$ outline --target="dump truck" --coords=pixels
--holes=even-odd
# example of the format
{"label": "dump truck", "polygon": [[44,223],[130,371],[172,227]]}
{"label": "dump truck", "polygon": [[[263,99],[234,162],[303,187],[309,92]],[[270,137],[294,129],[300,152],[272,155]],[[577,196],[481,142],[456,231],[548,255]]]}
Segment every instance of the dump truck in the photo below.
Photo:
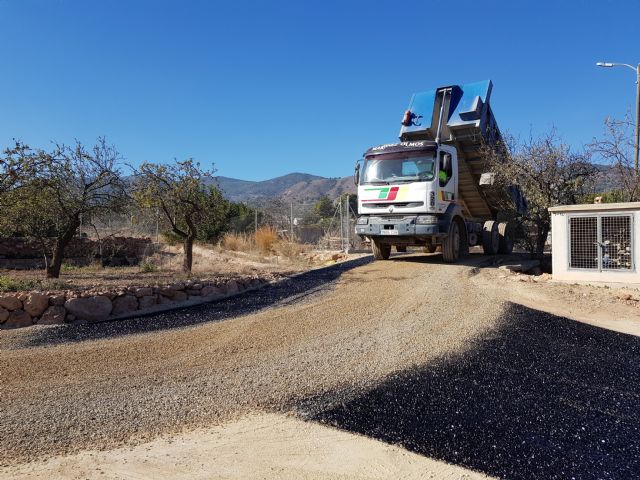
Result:
{"label": "dump truck", "polygon": [[482,145],[496,145],[502,139],[490,105],[492,82],[487,80],[471,84],[445,86],[426,92],[414,94],[401,122],[400,142],[383,144],[369,148],[356,164],[354,178],[358,193],[358,215],[355,234],[371,242],[375,260],[388,260],[393,246],[401,253],[409,246],[420,246],[430,253],[440,246],[445,262],[455,262],[473,246],[481,245],[485,254],[511,253],[513,246],[512,226],[507,221],[499,221],[501,200],[513,201],[520,212],[527,206],[516,187],[500,191],[493,187],[493,176],[482,154]]}

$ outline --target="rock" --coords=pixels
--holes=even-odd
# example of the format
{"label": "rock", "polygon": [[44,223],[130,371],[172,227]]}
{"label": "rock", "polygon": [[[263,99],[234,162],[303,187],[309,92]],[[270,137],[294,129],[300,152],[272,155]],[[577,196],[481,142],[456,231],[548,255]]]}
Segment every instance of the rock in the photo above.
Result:
{"label": "rock", "polygon": [[168,289],[169,288],[177,291],[181,291],[185,289],[185,283],[183,282],[176,282],[176,283],[169,285]]}
{"label": "rock", "polygon": [[1,307],[0,308],[0,323],[4,323],[9,317],[9,311]]}
{"label": "rock", "polygon": [[67,314],[65,318],[65,322],[69,323],[73,323],[76,319],[75,315],[69,314]]}
{"label": "rock", "polygon": [[134,311],[138,309],[138,300],[136,296],[130,295],[124,295],[113,300],[113,308],[110,315],[119,315],[127,313]]}
{"label": "rock", "polygon": [[76,298],[69,300],[65,303],[65,307],[69,313],[73,315],[78,319],[92,321],[97,321],[106,320],[111,313],[113,306],[111,300],[105,296],[93,296],[86,298]]}
{"label": "rock", "polygon": [[26,292],[20,292],[22,293],[18,293],[16,296],[20,301],[24,302],[28,296],[29,294]]}
{"label": "rock", "polygon": [[9,311],[12,311],[22,309],[22,302],[18,298],[11,296],[0,296],[0,307],[1,307]]}
{"label": "rock", "polygon": [[531,260],[527,261],[523,261],[517,264],[504,265],[499,267],[499,269],[504,270],[509,270],[513,272],[527,272],[536,267],[539,267],[540,263],[538,260]]}
{"label": "rock", "polygon": [[626,292],[620,292],[616,294],[616,297],[621,300],[626,301],[631,300],[633,297],[630,293]]}
{"label": "rock", "polygon": [[203,287],[204,286],[200,283],[193,283],[190,288],[190,289],[195,290],[201,290]]}
{"label": "rock", "polygon": [[200,292],[201,296],[206,297],[220,297],[224,295],[223,291],[217,287],[213,286],[204,286]]}
{"label": "rock", "polygon": [[160,295],[158,298],[158,304],[163,305],[169,304],[173,303],[173,300],[170,298]]}
{"label": "rock", "polygon": [[37,322],[37,324],[46,325],[63,324],[65,321],[66,313],[66,309],[62,306],[50,306],[42,315],[40,319]]}
{"label": "rock", "polygon": [[178,302],[187,300],[188,298],[188,294],[183,291],[176,291],[174,297],[173,295],[173,300]]}
{"label": "rock", "polygon": [[166,297],[173,299],[179,291],[174,289],[170,287],[161,287],[159,291],[160,294]]}
{"label": "rock", "polygon": [[157,297],[153,295],[146,295],[139,298],[139,309],[146,309],[155,306],[157,303]]}
{"label": "rock", "polygon": [[230,281],[226,283],[226,293],[230,295],[230,294],[234,294],[239,292],[240,288],[238,284],[235,280],[230,280]]}
{"label": "rock", "polygon": [[47,309],[49,305],[49,297],[43,294],[33,292],[29,294],[27,298],[23,303],[23,309],[32,317],[38,317],[42,315]]}
{"label": "rock", "polygon": [[19,309],[10,312],[9,316],[5,323],[2,324],[3,328],[18,328],[30,326],[34,323],[33,322],[31,316],[25,311],[21,309]]}
{"label": "rock", "polygon": [[142,288],[137,288],[134,290],[135,296],[139,298],[153,295],[153,289],[150,287],[140,287]]}
{"label": "rock", "polygon": [[201,290],[193,289],[186,289],[185,291],[187,295],[192,296],[200,296],[201,294]]}
{"label": "rock", "polygon": [[66,300],[64,295],[56,295],[49,298],[49,304],[53,306],[63,306]]}

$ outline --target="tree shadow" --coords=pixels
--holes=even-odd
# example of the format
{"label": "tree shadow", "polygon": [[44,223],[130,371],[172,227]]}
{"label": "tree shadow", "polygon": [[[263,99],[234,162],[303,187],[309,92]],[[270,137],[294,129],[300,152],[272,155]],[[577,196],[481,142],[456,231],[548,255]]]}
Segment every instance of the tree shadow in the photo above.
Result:
{"label": "tree shadow", "polygon": [[363,257],[327,267],[310,271],[262,288],[245,292],[237,296],[217,301],[160,313],[143,314],[138,317],[124,320],[117,320],[88,324],[69,324],[52,327],[15,330],[16,334],[9,347],[13,349],[55,345],[57,344],[118,337],[126,335],[178,328],[206,322],[216,322],[257,312],[270,307],[287,305],[303,301],[310,296],[329,290],[343,273],[371,262],[372,257]]}
{"label": "tree shadow", "polygon": [[395,375],[367,392],[332,392],[295,406],[304,417],[394,444],[399,444],[412,451],[498,477],[514,479],[551,478],[565,479],[640,478],[640,338],[602,329],[512,304],[497,330],[478,340],[472,349],[463,354]]}

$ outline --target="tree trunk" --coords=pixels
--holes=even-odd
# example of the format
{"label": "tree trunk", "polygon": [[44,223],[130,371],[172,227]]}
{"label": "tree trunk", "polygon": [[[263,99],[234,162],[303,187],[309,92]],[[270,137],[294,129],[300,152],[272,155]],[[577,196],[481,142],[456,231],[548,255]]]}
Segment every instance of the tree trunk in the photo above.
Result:
{"label": "tree trunk", "polygon": [[184,252],[183,269],[182,269],[184,273],[191,273],[192,268],[193,256],[193,244],[196,237],[192,235],[188,235],[185,239],[183,245]]}
{"label": "tree trunk", "polygon": [[536,238],[536,249],[535,253],[536,259],[542,261],[544,257],[544,250],[549,231],[550,231],[550,226],[545,224],[546,225],[539,225],[538,230],[538,234]]}
{"label": "tree trunk", "polygon": [[47,278],[59,278],[64,252],[70,242],[75,234],[79,225],[79,220],[75,219],[68,227],[63,234],[56,239],[55,245],[53,251],[53,256],[51,262],[47,267],[46,274]]}

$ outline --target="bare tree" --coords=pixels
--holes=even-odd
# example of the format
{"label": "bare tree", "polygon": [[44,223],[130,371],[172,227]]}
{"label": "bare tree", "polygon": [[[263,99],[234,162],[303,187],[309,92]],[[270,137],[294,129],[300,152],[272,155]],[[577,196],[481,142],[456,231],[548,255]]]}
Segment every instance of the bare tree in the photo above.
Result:
{"label": "bare tree", "polygon": [[538,138],[530,138],[525,142],[519,143],[511,136],[505,135],[504,140],[496,145],[483,147],[483,155],[487,162],[489,170],[494,173],[494,188],[510,189],[517,185],[528,202],[525,214],[516,212],[512,202],[501,200],[505,196],[494,196],[501,203],[494,206],[519,221],[521,228],[521,240],[531,253],[539,258],[543,258],[545,243],[552,224],[548,207],[577,203],[580,197],[592,190],[597,169],[590,163],[588,152],[575,153],[559,139],[555,131],[552,130]]}
{"label": "bare tree", "polygon": [[169,165],[148,163],[143,163],[137,171],[134,192],[134,197],[141,206],[147,208],[159,208],[171,226],[172,232],[183,239],[184,258],[183,263],[183,271],[187,273],[191,272],[193,261],[193,245],[200,232],[206,224],[223,222],[227,207],[227,203],[214,185],[207,186],[207,180],[213,180],[213,171],[206,171],[201,169],[199,163],[190,159]]}
{"label": "bare tree", "polygon": [[15,188],[7,195],[9,200],[2,222],[11,224],[14,230],[39,240],[45,246],[44,237],[53,237],[53,245],[51,249],[51,260],[46,269],[47,277],[58,278],[66,248],[78,231],[81,221],[103,213],[123,211],[128,199],[125,183],[118,169],[118,162],[122,159],[114,146],[107,144],[105,138],[100,138],[90,150],[78,141],[72,146],[57,144],[51,153],[43,150],[34,151],[19,145],[12,153],[12,165],[37,165],[37,169],[28,172],[20,178],[19,188]]}
{"label": "bare tree", "polygon": [[595,139],[589,146],[594,155],[599,157],[611,166],[614,183],[619,186],[623,201],[631,202],[640,200],[640,173],[634,167],[635,140],[634,139],[635,125],[630,114],[627,114],[622,121],[609,118],[605,119],[605,129],[603,138],[599,140]]}

